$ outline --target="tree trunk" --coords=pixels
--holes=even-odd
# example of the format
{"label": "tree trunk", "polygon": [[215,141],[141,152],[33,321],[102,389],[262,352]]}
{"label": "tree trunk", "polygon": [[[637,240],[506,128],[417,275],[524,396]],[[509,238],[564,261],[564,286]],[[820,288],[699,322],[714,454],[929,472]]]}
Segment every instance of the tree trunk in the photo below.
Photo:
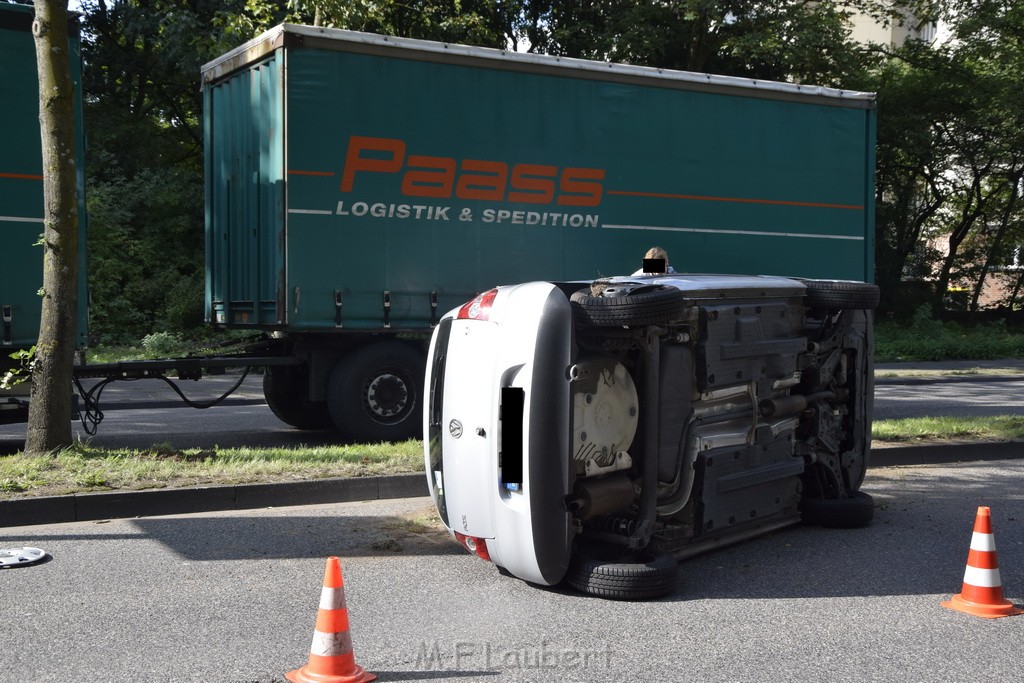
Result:
{"label": "tree trunk", "polygon": [[72,370],[76,333],[78,246],[77,179],[73,91],[68,50],[68,17],[66,0],[36,0],[33,26],[39,77],[39,106],[44,182],[44,216],[42,314],[32,381],[31,398],[25,452],[35,454],[49,453],[72,444],[71,417]]}
{"label": "tree trunk", "polygon": [[[908,263],[920,243],[925,226],[944,204],[946,199],[936,182],[925,172],[906,168],[900,183],[884,188],[880,186],[876,191],[876,201],[878,220],[876,231],[876,281],[882,292],[881,310],[891,311]],[[887,190],[894,198],[886,202],[883,196]]]}
{"label": "tree trunk", "polygon": [[992,163],[988,163],[984,167],[972,166],[972,182],[970,190],[965,198],[960,217],[948,237],[948,252],[943,260],[936,283],[936,290],[934,294],[934,304],[937,310],[941,310],[952,279],[953,270],[959,256],[960,248],[987,207],[989,197],[984,188],[984,181],[988,176]]}
{"label": "tree trunk", "polygon": [[1010,194],[1006,202],[995,236],[990,244],[984,265],[974,286],[970,305],[970,309],[973,313],[978,310],[980,297],[988,274],[993,268],[1000,253],[1003,241],[1015,211],[1018,197],[1018,188],[1021,178],[1020,172],[1015,170],[1008,179],[1008,189]]}

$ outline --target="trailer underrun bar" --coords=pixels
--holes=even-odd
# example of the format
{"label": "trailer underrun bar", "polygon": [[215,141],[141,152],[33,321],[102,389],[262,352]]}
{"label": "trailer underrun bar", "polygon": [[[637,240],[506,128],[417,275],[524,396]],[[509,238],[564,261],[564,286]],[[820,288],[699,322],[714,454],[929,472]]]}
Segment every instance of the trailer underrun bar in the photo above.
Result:
{"label": "trailer underrun bar", "polygon": [[[143,379],[160,379],[169,385],[187,406],[198,409],[210,408],[220,404],[240,387],[253,368],[296,365],[302,362],[297,357],[281,356],[220,356],[188,358],[129,361],[100,364],[87,364],[75,366],[73,370],[73,381],[84,408],[77,413],[87,434],[94,435],[105,416],[99,406],[100,398],[105,387],[114,381],[135,381]],[[243,369],[237,382],[218,398],[208,401],[196,401],[188,397],[168,374],[175,374],[178,380],[199,380],[205,375],[224,375],[227,369]],[[88,389],[80,382],[84,379],[101,379]]]}

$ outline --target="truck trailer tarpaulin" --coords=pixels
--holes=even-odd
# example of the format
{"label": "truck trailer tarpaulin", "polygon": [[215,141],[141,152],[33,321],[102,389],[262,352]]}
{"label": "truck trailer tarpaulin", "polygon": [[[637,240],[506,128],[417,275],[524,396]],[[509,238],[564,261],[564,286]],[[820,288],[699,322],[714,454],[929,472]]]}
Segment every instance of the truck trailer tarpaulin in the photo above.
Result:
{"label": "truck trailer tarpaulin", "polygon": [[284,327],[293,330],[382,327],[423,328],[441,312],[496,284],[541,279],[589,278],[637,269],[644,251],[655,243],[666,247],[677,270],[872,280],[875,98],[873,94],[544,56],[283,24],[203,67],[206,110],[209,272],[208,315],[214,323]]}

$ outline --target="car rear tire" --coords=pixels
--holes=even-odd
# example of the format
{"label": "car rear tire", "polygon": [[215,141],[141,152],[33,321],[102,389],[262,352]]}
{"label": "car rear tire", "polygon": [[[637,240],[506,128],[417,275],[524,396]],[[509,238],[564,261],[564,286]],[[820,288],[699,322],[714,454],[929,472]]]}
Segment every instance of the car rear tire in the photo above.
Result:
{"label": "car rear tire", "polygon": [[821,526],[832,528],[859,528],[869,525],[873,519],[874,513],[874,507],[873,498],[867,493],[860,491],[856,491],[848,498],[825,499],[821,498],[804,498],[800,505],[802,520],[805,524]]}
{"label": "car rear tire", "polygon": [[626,600],[641,600],[657,598],[673,592],[678,584],[679,571],[677,562],[671,554],[649,548],[636,551],[627,551],[623,557],[623,551],[617,548],[611,551],[583,546],[572,558],[566,577],[567,583],[575,589],[585,593],[606,598]]}
{"label": "car rear tire", "polygon": [[662,285],[643,283],[615,283],[608,286],[595,296],[590,288],[580,289],[570,296],[575,317],[583,324],[598,327],[642,326],[663,324],[683,316],[686,306],[686,295],[677,289]]}
{"label": "car rear tire", "polygon": [[355,442],[369,443],[385,441],[400,441],[420,437],[422,433],[422,394],[425,370],[425,356],[409,344],[398,341],[386,341],[370,344],[354,351],[341,359],[332,371],[328,381],[327,404],[333,424],[345,438]]}
{"label": "car rear tire", "polygon": [[307,369],[300,367],[267,367],[263,380],[263,388],[265,399],[273,414],[284,423],[301,430],[324,430],[334,428],[326,402],[311,402],[308,397],[308,384]]}
{"label": "car rear tire", "polygon": [[806,304],[809,308],[833,311],[846,309],[873,310],[878,306],[880,299],[880,290],[875,284],[854,281],[799,279],[807,287],[805,297]]}

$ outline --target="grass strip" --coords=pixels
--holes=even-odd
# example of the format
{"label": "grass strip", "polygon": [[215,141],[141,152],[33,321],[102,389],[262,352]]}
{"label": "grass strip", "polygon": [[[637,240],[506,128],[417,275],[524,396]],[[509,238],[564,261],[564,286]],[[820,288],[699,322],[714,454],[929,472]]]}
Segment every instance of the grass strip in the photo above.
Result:
{"label": "grass strip", "polygon": [[[30,456],[19,454],[0,456],[0,499],[111,490],[130,490],[306,480],[322,478],[373,476],[423,471],[422,441],[411,440],[397,444],[375,444],[282,448],[224,448],[179,450],[165,444],[142,450],[111,450],[96,448],[80,443],[69,449],[50,456]],[[922,443],[958,440],[1001,441],[1024,440],[1024,416],[1003,416],[970,418],[932,417],[874,421],[873,440],[885,443]]]}
{"label": "grass strip", "polygon": [[907,443],[955,440],[1003,441],[1024,439],[1024,416],[1002,415],[983,417],[929,417],[874,421],[872,429],[873,440],[883,442]]}
{"label": "grass strip", "polygon": [[361,477],[423,471],[422,441],[411,440],[397,444],[369,444],[284,448],[253,448],[175,449],[168,445],[158,445],[146,450],[109,450],[96,448],[80,443],[69,449],[50,456],[28,456],[22,453],[0,457],[0,499],[29,496],[56,495],[91,491],[122,490],[305,480],[334,477]]}

